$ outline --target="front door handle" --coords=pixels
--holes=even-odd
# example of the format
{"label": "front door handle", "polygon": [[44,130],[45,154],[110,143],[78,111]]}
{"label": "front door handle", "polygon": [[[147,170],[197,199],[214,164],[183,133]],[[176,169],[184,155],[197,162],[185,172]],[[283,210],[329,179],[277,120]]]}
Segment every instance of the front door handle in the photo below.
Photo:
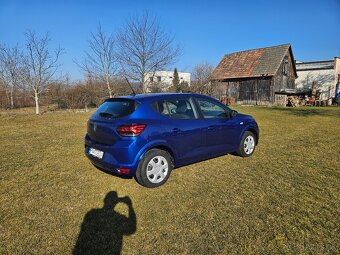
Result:
{"label": "front door handle", "polygon": [[214,126],[210,126],[206,129],[210,130],[214,130],[215,129]]}

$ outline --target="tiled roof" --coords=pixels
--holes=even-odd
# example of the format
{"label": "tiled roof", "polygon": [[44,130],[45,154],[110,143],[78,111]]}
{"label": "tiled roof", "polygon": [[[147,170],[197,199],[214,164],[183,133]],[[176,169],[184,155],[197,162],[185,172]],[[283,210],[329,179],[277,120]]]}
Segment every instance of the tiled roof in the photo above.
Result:
{"label": "tiled roof", "polygon": [[[260,77],[264,75],[267,76],[271,76],[275,75],[284,57],[291,48],[290,44],[286,44],[282,45],[276,46],[271,47],[249,50],[227,54],[223,58],[213,72],[211,80],[218,80],[238,78]],[[294,62],[294,59],[291,60]]]}

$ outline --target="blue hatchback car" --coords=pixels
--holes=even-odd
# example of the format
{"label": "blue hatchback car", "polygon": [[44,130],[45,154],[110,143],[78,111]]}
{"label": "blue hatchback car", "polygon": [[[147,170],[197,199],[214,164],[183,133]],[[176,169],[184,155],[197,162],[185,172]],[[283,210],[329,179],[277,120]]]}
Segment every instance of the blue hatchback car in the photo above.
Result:
{"label": "blue hatchback car", "polygon": [[209,96],[187,93],[163,93],[161,94],[144,94],[107,99],[96,111],[89,120],[85,140],[85,153],[92,163],[99,168],[127,176],[134,176],[141,185],[148,187],[158,187],[167,181],[173,168],[178,167],[233,152],[243,157],[247,157],[253,154],[259,139],[259,128],[253,117],[238,113]]}

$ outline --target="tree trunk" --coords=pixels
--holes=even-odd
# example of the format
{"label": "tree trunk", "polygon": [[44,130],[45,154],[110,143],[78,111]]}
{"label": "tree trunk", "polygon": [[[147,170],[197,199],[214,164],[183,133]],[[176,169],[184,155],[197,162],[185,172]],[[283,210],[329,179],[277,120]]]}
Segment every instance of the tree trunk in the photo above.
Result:
{"label": "tree trunk", "polygon": [[39,101],[38,94],[36,91],[34,96],[35,96],[36,113],[36,114],[40,114],[39,105]]}
{"label": "tree trunk", "polygon": [[112,91],[109,80],[108,75],[105,75],[105,78],[108,90],[109,94],[109,97],[112,98],[113,96]]}
{"label": "tree trunk", "polygon": [[14,92],[13,94],[13,89],[11,89],[10,92],[10,106],[12,110],[14,107],[14,95],[13,97]]}
{"label": "tree trunk", "polygon": [[113,97],[111,87],[110,89],[110,85],[111,84],[107,83],[109,93],[109,97],[112,98]]}
{"label": "tree trunk", "polygon": [[7,99],[7,103],[6,108],[9,104],[10,106],[10,98],[9,94],[10,94],[8,90],[5,90],[6,97]]}
{"label": "tree trunk", "polygon": [[142,76],[141,87],[141,91],[143,94],[146,93],[145,82],[145,77],[143,72]]}

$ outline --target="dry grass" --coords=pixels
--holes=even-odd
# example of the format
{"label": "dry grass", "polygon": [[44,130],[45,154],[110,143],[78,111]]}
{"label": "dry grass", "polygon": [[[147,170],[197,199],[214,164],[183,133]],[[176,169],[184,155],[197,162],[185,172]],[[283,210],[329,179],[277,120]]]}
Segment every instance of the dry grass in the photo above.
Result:
{"label": "dry grass", "polygon": [[[92,208],[102,208],[104,196],[111,191],[116,191],[119,197],[129,196],[136,215],[136,230],[133,234],[124,236],[122,254],[339,254],[340,176],[339,158],[340,108],[278,108],[238,107],[239,112],[252,114],[258,121],[261,131],[260,143],[253,157],[245,159],[229,155],[187,166],[174,171],[167,184],[159,189],[147,189],[140,186],[133,180],[122,179],[103,173],[92,166],[83,154],[83,138],[89,113],[70,113],[66,112],[48,113],[38,116],[23,114],[1,114],[0,140],[2,147],[0,151],[0,254],[71,254],[77,240],[84,217]],[[100,216],[92,218],[93,222],[110,225],[110,217]],[[128,210],[124,203],[119,203],[114,210],[126,215]],[[110,235],[110,229],[105,228],[104,233],[93,227],[92,235],[98,234]],[[96,244],[97,253],[106,251],[111,247]],[[126,228],[118,225],[111,228],[112,232],[118,233]],[[112,236],[112,243],[119,241]]]}

